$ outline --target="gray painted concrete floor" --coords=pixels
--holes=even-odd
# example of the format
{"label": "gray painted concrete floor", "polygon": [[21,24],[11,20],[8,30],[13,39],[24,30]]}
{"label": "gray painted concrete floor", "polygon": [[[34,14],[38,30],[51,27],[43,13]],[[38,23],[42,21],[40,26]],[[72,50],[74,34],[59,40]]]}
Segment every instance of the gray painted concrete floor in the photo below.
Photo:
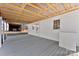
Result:
{"label": "gray painted concrete floor", "polygon": [[[62,48],[58,46],[58,42],[51,40],[46,39],[34,36],[26,34],[21,34],[23,35],[18,35],[8,36],[8,37],[4,44],[2,48],[0,48],[0,56],[64,56],[69,55],[75,53],[75,52],[68,50],[64,48]],[[79,48],[77,48],[77,51],[76,54],[79,50]]]}

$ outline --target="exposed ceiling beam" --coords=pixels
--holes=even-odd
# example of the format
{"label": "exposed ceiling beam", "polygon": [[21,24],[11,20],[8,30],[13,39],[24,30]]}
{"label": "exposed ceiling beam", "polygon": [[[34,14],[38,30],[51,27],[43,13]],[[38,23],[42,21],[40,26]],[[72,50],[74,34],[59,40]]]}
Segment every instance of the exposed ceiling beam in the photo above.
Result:
{"label": "exposed ceiling beam", "polygon": [[43,8],[43,9],[31,3],[27,4],[31,6],[32,6],[32,7],[44,12],[48,11],[48,8]]}
{"label": "exposed ceiling beam", "polygon": [[22,22],[29,23],[30,21],[24,19],[18,18],[14,18],[14,16],[10,16],[9,18],[9,15],[3,15],[4,19],[5,17],[7,21],[14,22]]}
{"label": "exposed ceiling beam", "polygon": [[66,10],[62,10],[60,13],[61,14],[53,15],[56,16],[64,14],[77,10],[79,10],[79,6],[75,6],[77,7],[70,8]]}
{"label": "exposed ceiling beam", "polygon": [[22,17],[18,15],[9,13],[4,12],[3,11],[2,16],[6,16],[4,17],[9,18],[16,20],[17,19],[24,21],[31,22],[36,20],[40,20],[40,18],[36,19],[31,19]]}
{"label": "exposed ceiling beam", "polygon": [[34,15],[28,14],[30,13],[23,12],[16,10],[17,11],[13,10],[15,8],[8,7],[4,5],[5,6],[0,6],[2,10],[5,10],[9,12],[21,15],[25,17],[35,18],[39,18]]}
{"label": "exposed ceiling beam", "polygon": [[34,20],[39,18],[34,18],[28,17],[26,14],[26,17],[22,15],[16,14],[17,13],[8,12],[7,10],[3,10],[2,8],[2,13],[6,14],[9,15],[7,14],[15,16],[18,17],[16,16],[21,17],[27,19]]}
{"label": "exposed ceiling beam", "polygon": [[65,10],[70,9],[71,8],[71,4],[69,3],[64,3],[64,6]]}
{"label": "exposed ceiling beam", "polygon": [[28,6],[28,3],[23,3],[22,6],[23,10],[27,4]]}
{"label": "exposed ceiling beam", "polygon": [[51,9],[56,12],[57,11],[54,5],[53,7],[52,4],[47,3],[49,9]]}
{"label": "exposed ceiling beam", "polygon": [[53,3],[52,6],[57,10],[55,11],[60,11],[64,8],[61,8],[61,4],[57,3]]}
{"label": "exposed ceiling beam", "polygon": [[[48,9],[42,9],[37,6],[34,5],[30,3],[27,5],[29,5],[34,8],[40,11],[38,12],[42,14],[49,11],[46,10]],[[45,15],[43,16],[50,17],[46,15]]]}
{"label": "exposed ceiling beam", "polygon": [[[38,15],[37,13],[34,12],[30,12],[29,10],[26,9],[23,9],[17,6],[15,6],[11,4],[4,4],[4,5],[0,5],[1,8],[13,9],[11,10],[13,12],[14,11],[15,13],[18,13],[18,14],[25,14],[25,15],[31,14],[29,16],[35,18],[36,17],[36,18],[43,17],[44,18],[42,15]],[[9,6],[8,8],[7,6]],[[14,10],[17,9],[17,10]],[[25,11],[23,12],[23,11]],[[27,14],[27,13],[29,13]]]}
{"label": "exposed ceiling beam", "polygon": [[31,11],[31,10],[19,8],[18,6],[14,6],[10,4],[6,4],[9,6],[9,5],[14,8],[17,8],[23,11],[24,10],[28,12],[33,14],[34,15],[41,17],[45,17],[43,18],[47,17],[39,13]]}
{"label": "exposed ceiling beam", "polygon": [[[50,3],[51,4],[47,3],[49,9],[53,9],[51,10],[55,12],[51,12],[52,14],[51,15],[54,16],[52,15],[57,15],[58,14],[58,10],[56,8],[56,6],[55,6]],[[51,16],[50,16],[50,17],[51,17]]]}
{"label": "exposed ceiling beam", "polygon": [[[47,3],[43,5],[44,8],[45,9],[41,8],[43,6],[39,4],[37,5],[37,4],[32,4],[30,3],[30,4],[27,4],[27,3],[21,4],[20,6],[19,4],[4,4],[4,5],[2,4],[2,5],[0,4],[0,8],[2,11],[1,12],[3,17],[4,16],[5,18],[9,19],[8,21],[17,21],[17,22],[35,22],[35,21],[40,21],[40,20],[46,19],[55,16],[61,15],[70,12],[70,11],[78,10],[79,9],[79,6],[77,6],[73,4],[67,3],[66,4],[62,4],[61,5],[56,3],[52,3],[51,5],[50,3]],[[41,6],[40,8],[39,5]],[[59,8],[61,7],[62,9]],[[48,6],[48,8],[46,8]],[[63,6],[65,6],[63,7]],[[47,4],[47,5],[46,4]],[[46,6],[45,5],[46,5]],[[28,20],[27,20],[28,19]]]}

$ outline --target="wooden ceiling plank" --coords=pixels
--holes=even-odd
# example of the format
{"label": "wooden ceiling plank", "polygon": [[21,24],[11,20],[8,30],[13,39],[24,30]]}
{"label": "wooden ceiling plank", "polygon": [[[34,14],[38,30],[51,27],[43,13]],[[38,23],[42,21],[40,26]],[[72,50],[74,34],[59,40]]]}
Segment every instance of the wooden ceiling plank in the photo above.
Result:
{"label": "wooden ceiling plank", "polygon": [[60,15],[65,14],[72,11],[79,10],[79,6],[78,6],[65,10],[61,11],[61,13],[53,16],[53,17],[56,16]]}
{"label": "wooden ceiling plank", "polygon": [[61,11],[61,7],[59,3],[53,3],[52,5],[57,11]]}
{"label": "wooden ceiling plank", "polygon": [[27,4],[28,6],[28,3],[23,3],[22,6],[23,10]]}
{"label": "wooden ceiling plank", "polygon": [[24,10],[28,12],[38,16],[41,17],[45,17],[45,16],[39,13],[31,11],[27,9],[23,9],[17,6],[14,6],[10,4],[7,4],[14,8],[17,8],[23,11]]}
{"label": "wooden ceiling plank", "polygon": [[57,11],[56,8],[54,8],[51,4],[47,3],[49,9],[51,9],[56,12]]}
{"label": "wooden ceiling plank", "polygon": [[71,8],[71,7],[70,3],[64,3],[64,7],[66,11],[67,9]]}
{"label": "wooden ceiling plank", "polygon": [[22,17],[23,18],[30,19],[33,20],[38,18],[33,18],[27,17],[14,13],[9,12],[4,10],[2,10],[2,13],[5,13],[10,14],[16,16]]}
{"label": "wooden ceiling plank", "polygon": [[[28,19],[28,18],[23,18],[23,17],[16,16],[15,14],[14,15],[9,13],[4,12],[3,15],[8,15],[8,16],[6,16],[7,18],[12,17],[13,18],[17,17],[18,18],[22,19],[23,21],[26,20],[26,21],[34,21],[34,20],[38,20],[38,19]],[[39,19],[41,19],[39,18]],[[25,19],[23,20],[23,19]]]}
{"label": "wooden ceiling plank", "polygon": [[[40,11],[38,12],[41,13],[42,13],[42,14],[46,12],[48,12],[46,8],[44,9],[42,9],[30,3],[27,5],[29,5],[34,8]],[[50,17],[46,15],[45,15],[43,16]]]}
{"label": "wooden ceiling plank", "polygon": [[[13,15],[12,14],[8,14],[9,15],[5,14],[5,11],[3,16],[7,17],[8,19],[14,19],[9,21],[17,21],[18,22],[18,21],[24,21],[24,22],[35,22],[35,21],[39,21],[43,19],[46,19],[50,17],[42,16],[42,14],[39,13],[33,12],[29,9],[27,10],[27,9],[24,9],[24,8],[26,5],[23,5],[23,8],[22,7],[14,6],[13,5],[9,4],[7,6],[9,6],[9,8],[12,8],[12,9],[17,9],[17,11],[16,10],[12,10],[13,13]],[[52,13],[51,15],[47,15],[51,17],[53,17],[53,16],[58,16],[58,15],[61,15],[70,12],[70,11],[78,10],[79,9],[79,6],[76,7],[73,7],[73,5],[71,6],[71,4],[66,4],[64,5],[65,9],[62,11],[59,12],[58,5],[55,4],[49,4],[48,2],[47,4],[49,9],[52,9],[54,11],[54,13],[51,12]],[[20,17],[21,16],[21,13],[23,15],[23,11],[27,11],[27,13],[25,14],[24,15],[28,15],[29,12],[29,16],[28,17],[25,17],[25,16]],[[43,10],[38,8],[38,6],[35,6],[35,5],[31,5],[32,7],[37,9],[44,13],[43,11],[45,10],[42,11]],[[32,18],[28,18],[30,17],[33,16],[34,18],[32,19]],[[14,16],[16,14],[17,15],[19,14],[19,16]],[[25,20],[26,18],[30,20]],[[20,11],[18,11],[20,9]],[[16,17],[18,17],[17,19]],[[11,17],[8,17],[11,16]],[[58,12],[56,13],[56,12]],[[8,7],[7,7],[8,8]],[[5,9],[5,8],[4,8]],[[66,10],[65,9],[66,9]],[[6,13],[7,13],[7,12]],[[11,12],[10,12],[11,13]],[[37,18],[36,18],[37,17]]]}
{"label": "wooden ceiling plank", "polygon": [[33,21],[35,20],[24,19],[26,18],[19,18],[21,17],[13,18],[16,16],[8,15],[4,15],[3,13],[3,17],[13,19],[15,19],[11,21],[18,20],[19,21],[20,20],[28,22]]}
{"label": "wooden ceiling plank", "polygon": [[42,9],[30,3],[27,5],[33,6],[31,7],[35,8],[39,10],[43,10]]}
{"label": "wooden ceiling plank", "polygon": [[[59,14],[57,8],[56,10],[56,6],[53,6],[52,3],[47,3],[49,9],[52,9],[54,12],[48,16],[52,17],[50,16],[54,17],[52,16]],[[57,7],[58,7],[58,6],[57,5]]]}
{"label": "wooden ceiling plank", "polygon": [[16,21],[17,22],[22,21],[28,23],[30,21],[19,18],[17,18],[17,19],[12,16],[9,17],[8,15],[4,15],[2,16],[8,19],[11,19],[6,21]]}
{"label": "wooden ceiling plank", "polygon": [[13,13],[19,14],[23,16],[27,17],[27,16],[31,18],[38,18],[38,17],[31,15],[22,13],[22,12],[9,10],[9,8],[5,8],[6,6],[5,7],[1,7],[1,9],[4,9],[9,11]]}

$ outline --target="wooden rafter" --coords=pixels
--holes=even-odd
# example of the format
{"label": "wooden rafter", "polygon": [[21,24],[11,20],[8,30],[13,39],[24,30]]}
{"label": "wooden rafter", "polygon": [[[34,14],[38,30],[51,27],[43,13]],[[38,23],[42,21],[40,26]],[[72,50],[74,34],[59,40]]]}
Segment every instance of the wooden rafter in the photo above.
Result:
{"label": "wooden rafter", "polygon": [[[31,22],[35,20],[39,20],[38,19],[34,19],[24,18],[20,16],[14,14],[10,14],[5,12],[3,13],[2,14],[3,18],[4,17],[16,20],[18,19],[24,21]],[[39,19],[40,19],[40,18],[39,17]],[[12,21],[13,21],[14,20],[12,20]]]}
{"label": "wooden rafter", "polygon": [[61,13],[56,15],[53,16],[57,16],[60,15],[65,14],[72,11],[79,10],[79,6],[78,6],[65,10],[61,11]]}
{"label": "wooden rafter", "polygon": [[49,9],[51,9],[56,12],[57,11],[54,5],[53,7],[52,4],[47,3]]}
{"label": "wooden rafter", "polygon": [[42,9],[30,3],[27,5],[29,5],[39,10],[40,10],[44,11]]}
{"label": "wooden rafter", "polygon": [[[14,11],[16,10],[13,10],[15,8],[4,6],[0,6],[1,8],[11,12],[14,13],[25,16],[25,17],[29,16],[27,17],[34,18],[39,18],[34,15],[29,15],[28,13],[24,13],[18,10]],[[11,8],[12,10],[10,10]]]}
{"label": "wooden rafter", "polygon": [[[23,4],[3,4],[5,5],[1,4],[0,5],[0,9],[2,9],[1,13],[2,15],[2,16],[6,17],[8,21],[12,21],[17,22],[15,21],[20,22],[29,22],[27,23],[38,21],[49,18],[55,16],[61,15],[67,13],[71,11],[78,10],[79,8],[79,6],[77,6],[74,4],[67,3],[63,4],[59,5],[61,4],[54,3],[50,4],[51,3],[46,3],[47,5],[45,6],[45,4],[43,5],[44,9],[42,7],[41,9],[42,5],[39,4],[38,5],[36,4],[29,3],[25,3]],[[49,7],[47,8],[46,9],[47,6]],[[60,9],[61,6],[62,9]],[[38,6],[40,5],[41,7]],[[27,7],[28,5],[28,9]]]}
{"label": "wooden rafter", "polygon": [[22,6],[23,10],[27,4],[28,6],[28,3],[23,3]]}
{"label": "wooden rafter", "polygon": [[68,9],[71,8],[71,4],[69,3],[64,3],[64,7],[66,11]]}
{"label": "wooden rafter", "polygon": [[[51,4],[47,3],[49,9],[53,9],[51,10],[55,12],[52,13],[52,17],[53,16],[58,14],[57,10],[58,11],[56,8],[56,6]],[[58,7],[58,6],[57,5],[57,7]],[[51,16],[50,15],[50,17],[51,17]]]}
{"label": "wooden rafter", "polygon": [[[6,11],[2,10],[2,14],[5,14],[2,16],[6,15],[7,18],[12,17],[13,18],[17,17],[18,18],[19,16],[20,19],[18,20],[22,19],[24,22],[24,20],[28,21],[32,21],[31,22],[35,20],[41,19],[42,18],[34,19],[25,17],[18,14],[16,14]],[[8,15],[10,16],[7,16]]]}
{"label": "wooden rafter", "polygon": [[18,7],[19,6],[14,6],[10,4],[7,4],[14,8],[17,8],[23,11],[24,10],[28,12],[33,14],[34,15],[41,17],[45,17],[43,18],[47,17],[39,13],[31,11],[27,9],[23,9]]}
{"label": "wooden rafter", "polygon": [[[12,9],[17,9],[17,12],[15,11],[16,13],[18,13],[18,14],[22,14],[23,11],[29,12],[28,13],[31,13],[30,16],[31,17],[31,15],[35,17],[44,17],[45,16],[40,15],[32,11],[26,9],[24,9],[17,6],[15,6],[10,4],[5,4],[5,8],[12,8]],[[0,7],[2,7],[1,5]],[[20,11],[19,13],[18,11]],[[9,7],[6,7],[9,6]],[[27,15],[28,15],[28,14]],[[32,14],[33,14],[33,15]]]}
{"label": "wooden rafter", "polygon": [[[40,7],[34,5],[30,3],[27,5],[29,5],[34,8],[40,11],[38,12],[41,13],[43,14],[44,13],[49,11],[45,8],[45,9],[38,8]],[[50,17],[46,15],[45,15],[43,16]]]}
{"label": "wooden rafter", "polygon": [[61,11],[61,7],[59,3],[53,3],[52,5],[56,10],[57,11]]}
{"label": "wooden rafter", "polygon": [[[2,13],[9,14],[16,16],[17,16],[27,19],[32,19],[32,18],[27,16],[28,15],[25,16],[18,14],[11,12],[7,11],[9,10],[2,9]],[[35,19],[39,19],[37,18],[33,18],[33,21]]]}
{"label": "wooden rafter", "polygon": [[7,21],[10,21],[14,22],[14,21],[18,22],[22,21],[27,23],[31,21],[29,21],[24,19],[25,18],[19,18],[21,17],[14,18],[15,16],[10,15],[6,15],[2,14],[2,16],[10,20]]}
{"label": "wooden rafter", "polygon": [[72,8],[75,7],[76,7],[76,5],[72,3],[70,4]]}
{"label": "wooden rafter", "polygon": [[48,11],[48,8],[43,8],[43,9],[31,3],[27,4],[31,6],[32,6],[32,7],[44,12]]}

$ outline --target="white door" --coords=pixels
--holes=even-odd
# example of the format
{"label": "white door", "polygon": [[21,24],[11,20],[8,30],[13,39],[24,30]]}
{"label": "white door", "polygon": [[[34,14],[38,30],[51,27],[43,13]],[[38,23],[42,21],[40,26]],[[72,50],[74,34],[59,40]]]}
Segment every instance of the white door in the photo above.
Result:
{"label": "white door", "polygon": [[59,46],[62,47],[63,47],[70,50],[75,51],[76,51],[76,39],[77,41],[76,37],[76,33],[70,33],[64,32],[60,32],[59,41]]}

